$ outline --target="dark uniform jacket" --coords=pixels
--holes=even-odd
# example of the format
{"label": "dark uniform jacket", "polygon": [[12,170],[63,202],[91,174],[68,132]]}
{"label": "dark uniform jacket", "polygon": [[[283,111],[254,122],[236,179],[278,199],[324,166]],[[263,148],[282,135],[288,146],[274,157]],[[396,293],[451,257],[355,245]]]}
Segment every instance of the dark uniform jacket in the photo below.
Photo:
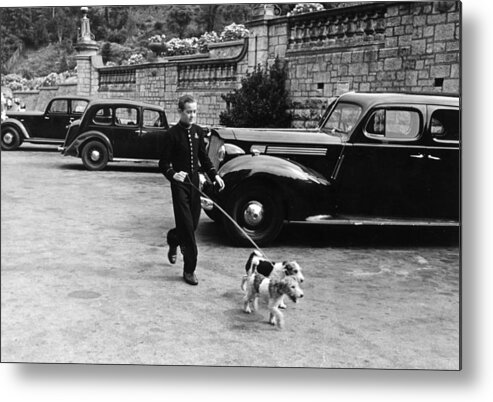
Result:
{"label": "dark uniform jacket", "polygon": [[200,170],[207,174],[213,182],[217,173],[207,154],[205,141],[204,139],[205,135],[203,129],[197,125],[193,124],[188,128],[185,128],[180,122],[168,130],[163,139],[163,149],[161,158],[159,162],[159,169],[165,175],[168,180],[173,181],[173,176],[176,172],[183,171],[192,174]]}

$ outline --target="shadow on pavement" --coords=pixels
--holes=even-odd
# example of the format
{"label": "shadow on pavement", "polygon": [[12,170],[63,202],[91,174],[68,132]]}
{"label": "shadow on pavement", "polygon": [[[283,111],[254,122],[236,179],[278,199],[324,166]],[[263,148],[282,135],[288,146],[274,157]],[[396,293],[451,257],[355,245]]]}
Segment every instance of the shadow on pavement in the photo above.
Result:
{"label": "shadow on pavement", "polygon": [[26,145],[23,145],[16,150],[12,151],[7,151],[10,152],[38,152],[55,153],[59,153],[57,146],[49,145],[35,145],[30,144]]}
{"label": "shadow on pavement", "polygon": [[460,232],[458,228],[419,227],[375,226],[313,225],[300,225],[292,224],[285,227],[276,242],[285,246],[334,247],[367,247],[378,248],[401,247],[441,247],[448,246],[452,247],[460,245]]}
{"label": "shadow on pavement", "polygon": [[[160,173],[157,166],[149,165],[143,165],[139,163],[131,164],[133,163],[128,163],[122,164],[116,163],[107,166],[104,170],[93,172],[96,174],[103,174],[106,172],[125,172],[148,173]],[[88,170],[84,167],[82,163],[68,163],[60,166],[59,165],[59,169],[65,170],[82,171],[88,172]]]}
{"label": "shadow on pavement", "polygon": [[[317,248],[330,247],[334,248],[361,247],[369,247],[377,249],[397,247],[401,248],[430,247],[460,247],[460,229],[451,227],[444,228],[432,227],[363,226],[327,225],[290,224],[285,226],[277,239],[268,247],[308,247]],[[209,241],[227,246],[231,246],[221,225],[202,219],[198,227],[202,236],[206,237]]]}

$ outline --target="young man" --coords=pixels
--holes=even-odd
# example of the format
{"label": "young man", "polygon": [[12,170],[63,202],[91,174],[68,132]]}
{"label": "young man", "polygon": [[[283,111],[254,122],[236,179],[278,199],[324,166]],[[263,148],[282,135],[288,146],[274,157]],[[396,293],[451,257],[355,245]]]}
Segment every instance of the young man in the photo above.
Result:
{"label": "young man", "polygon": [[197,102],[191,95],[184,95],[179,99],[178,110],[180,117],[179,122],[168,131],[165,136],[162,156],[159,162],[160,170],[170,182],[171,186],[175,223],[176,227],[170,230],[167,235],[167,240],[169,248],[168,259],[173,265],[176,261],[177,247],[180,246],[184,261],[183,277],[186,283],[197,286],[198,280],[195,274],[198,253],[195,236],[195,231],[197,227],[201,210],[200,195],[194,187],[199,187],[199,167],[208,175],[211,180],[216,183],[220,191],[224,188],[224,182],[217,173],[207,154],[203,130],[194,123],[197,115]]}

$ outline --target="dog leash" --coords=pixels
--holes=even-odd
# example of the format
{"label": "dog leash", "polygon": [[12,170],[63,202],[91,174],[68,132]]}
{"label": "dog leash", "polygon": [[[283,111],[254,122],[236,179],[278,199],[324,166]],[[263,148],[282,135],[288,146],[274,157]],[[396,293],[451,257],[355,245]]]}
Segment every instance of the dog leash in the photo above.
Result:
{"label": "dog leash", "polygon": [[255,248],[256,250],[260,252],[265,259],[270,262],[268,258],[258,245],[255,242],[246,232],[220,205],[209,196],[202,192],[198,187],[194,185],[188,174],[187,177],[188,181],[192,187],[196,190],[203,196],[212,202],[217,209],[220,211],[232,222]]}

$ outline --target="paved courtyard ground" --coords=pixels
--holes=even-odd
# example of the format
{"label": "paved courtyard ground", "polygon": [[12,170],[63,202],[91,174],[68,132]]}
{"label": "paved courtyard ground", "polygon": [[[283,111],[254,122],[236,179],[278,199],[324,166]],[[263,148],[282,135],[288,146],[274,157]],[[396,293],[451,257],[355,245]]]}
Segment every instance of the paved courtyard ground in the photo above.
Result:
{"label": "paved courtyard ground", "polygon": [[264,307],[251,316],[242,312],[240,282],[250,249],[230,247],[221,228],[203,214],[197,234],[199,247],[198,287],[191,287],[181,280],[181,259],[175,267],[167,263],[164,233],[173,225],[171,198],[168,182],[157,172],[155,163],[116,163],[103,172],[86,172],[79,159],[63,157],[52,148],[23,146],[18,152],[1,152],[1,358],[3,362],[53,362],[123,364],[423,369],[459,369],[459,314],[460,258],[459,231],[455,229],[340,227],[293,225],[287,227],[275,244],[263,250],[272,260],[295,259],[303,266],[306,279],[304,286],[305,297],[299,304],[287,303],[285,330],[279,331],[266,323],[268,315]]}

